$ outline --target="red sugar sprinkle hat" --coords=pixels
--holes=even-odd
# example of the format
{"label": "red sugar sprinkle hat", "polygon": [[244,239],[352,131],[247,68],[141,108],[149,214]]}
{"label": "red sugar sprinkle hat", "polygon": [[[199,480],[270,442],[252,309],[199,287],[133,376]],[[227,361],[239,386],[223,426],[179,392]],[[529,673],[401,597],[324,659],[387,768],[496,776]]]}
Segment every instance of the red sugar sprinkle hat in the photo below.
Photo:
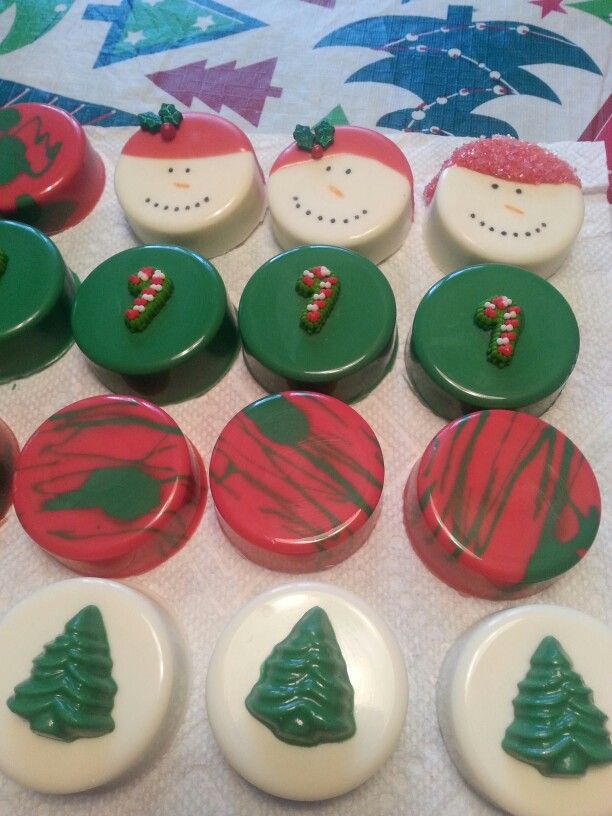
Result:
{"label": "red sugar sprinkle hat", "polygon": [[127,141],[122,150],[122,155],[146,158],[175,159],[202,158],[224,155],[247,151],[253,153],[253,148],[247,136],[236,126],[221,117],[204,113],[185,113],[173,139],[165,142],[160,131],[153,133],[140,129]]}
{"label": "red sugar sprinkle hat", "polygon": [[468,143],[456,149],[444,163],[437,174],[425,187],[424,196],[426,204],[430,203],[434,195],[441,173],[447,168],[453,166],[461,167],[504,180],[529,184],[559,184],[568,183],[581,187],[581,181],[569,164],[551,152],[537,145],[518,140],[511,137],[494,137],[490,139],[479,139]]}
{"label": "red sugar sprinkle hat", "polygon": [[310,152],[299,148],[295,142],[280,153],[271,168],[270,175],[283,167],[308,161],[320,161],[324,163],[326,156],[344,154],[354,155],[376,160],[396,171],[406,178],[412,189],[413,185],[413,178],[410,166],[400,149],[389,139],[376,131],[356,126],[336,126],[334,132],[334,141],[324,151],[320,159],[314,159]]}

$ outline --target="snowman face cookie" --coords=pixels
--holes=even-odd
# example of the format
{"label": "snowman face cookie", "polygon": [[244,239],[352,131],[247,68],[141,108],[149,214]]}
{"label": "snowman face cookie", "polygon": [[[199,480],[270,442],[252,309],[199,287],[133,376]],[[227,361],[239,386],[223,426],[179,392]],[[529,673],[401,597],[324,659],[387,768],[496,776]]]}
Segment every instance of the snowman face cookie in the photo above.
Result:
{"label": "snowman face cookie", "polygon": [[[435,182],[435,192],[426,218],[425,237],[432,257],[443,272],[447,273],[468,265],[485,261],[504,263],[519,266],[547,278],[562,264],[581,227],[584,210],[582,192],[570,168],[558,159],[537,146],[506,139],[473,143],[476,160],[468,167],[473,156],[460,155],[458,164],[451,158]],[[498,145],[502,153],[507,147],[510,160],[505,164],[503,154],[496,165],[492,153]],[[542,163],[542,173],[538,176],[537,161]],[[479,154],[488,152],[485,162]],[[510,164],[514,175],[507,171]],[[484,172],[489,165],[491,172]]]}
{"label": "snowman face cookie", "polygon": [[135,234],[145,243],[176,244],[194,250],[207,257],[223,254],[244,241],[263,217],[265,192],[262,174],[249,141],[239,129],[219,117],[205,114],[186,114],[170,140],[161,133],[137,132],[124,146],[115,173],[115,187],[118,199]]}
{"label": "snowman face cookie", "polygon": [[410,169],[401,151],[384,136],[361,128],[338,127],[333,145],[317,159],[291,145],[279,158],[272,169],[268,184],[269,197],[274,233],[280,245],[286,249],[305,244],[330,244],[356,250],[377,264],[397,250],[407,235],[412,218],[412,187]]}

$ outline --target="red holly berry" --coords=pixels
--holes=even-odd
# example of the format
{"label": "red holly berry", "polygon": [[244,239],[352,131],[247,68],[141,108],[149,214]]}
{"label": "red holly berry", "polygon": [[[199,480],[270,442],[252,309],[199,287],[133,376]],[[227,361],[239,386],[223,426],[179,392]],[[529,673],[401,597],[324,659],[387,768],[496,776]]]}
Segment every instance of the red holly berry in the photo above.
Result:
{"label": "red holly berry", "polygon": [[315,144],[311,150],[311,154],[314,159],[320,159],[323,155],[323,151],[324,153],[322,146],[319,144]]}
{"label": "red holly berry", "polygon": [[175,138],[176,134],[176,128],[169,122],[165,122],[161,124],[160,131],[161,136],[164,141],[171,141]]}

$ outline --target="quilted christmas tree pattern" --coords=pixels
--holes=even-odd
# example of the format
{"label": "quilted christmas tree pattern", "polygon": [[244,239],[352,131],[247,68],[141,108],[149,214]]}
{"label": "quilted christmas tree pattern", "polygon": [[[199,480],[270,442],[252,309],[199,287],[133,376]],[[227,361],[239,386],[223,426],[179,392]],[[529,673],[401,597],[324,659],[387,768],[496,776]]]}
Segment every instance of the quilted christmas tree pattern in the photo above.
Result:
{"label": "quilted christmas tree pattern", "polygon": [[598,75],[602,73],[586,52],[569,40],[547,29],[514,21],[473,21],[473,6],[450,5],[446,19],[420,16],[380,16],[356,21],[336,30],[319,41],[315,47],[346,46],[365,48],[384,54],[383,58],[363,67],[348,77],[347,82],[375,82],[395,85],[413,92],[422,101],[413,107],[393,111],[379,118],[377,125],[401,130],[460,136],[519,135],[507,121],[473,111],[484,103],[506,95],[530,95],[560,104],[560,99],[549,85],[523,67],[528,65],[555,64],[581,69]]}
{"label": "quilted christmas tree pattern", "polygon": [[0,43],[0,54],[9,53],[33,42],[49,31],[63,18],[73,5],[74,0],[65,0],[61,3],[56,0],[12,0],[0,0],[0,17],[3,13],[10,14],[14,11],[14,16],[12,24],[5,37]]}
{"label": "quilted christmas tree pattern", "polygon": [[118,109],[91,103],[73,98],[63,96],[37,88],[19,83],[0,79],[0,108],[18,103],[35,103],[48,104],[62,109],[69,113],[82,125],[113,126],[119,126],[138,125],[138,120],[136,115]]}
{"label": "quilted christmas tree pattern", "polygon": [[119,5],[91,4],[85,8],[83,19],[111,23],[105,40],[94,66],[95,68],[142,55],[156,53],[225,37],[266,25],[264,22],[240,13],[231,8],[211,0],[122,0]]}

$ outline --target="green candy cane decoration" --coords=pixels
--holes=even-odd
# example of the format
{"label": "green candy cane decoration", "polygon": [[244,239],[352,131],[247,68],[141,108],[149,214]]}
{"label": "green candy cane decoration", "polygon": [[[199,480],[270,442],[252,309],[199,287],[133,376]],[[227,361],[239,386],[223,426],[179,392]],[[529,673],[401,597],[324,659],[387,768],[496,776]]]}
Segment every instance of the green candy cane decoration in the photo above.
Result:
{"label": "green candy cane decoration", "polygon": [[171,296],[173,289],[172,281],[160,270],[152,267],[143,267],[134,275],[130,275],[128,279],[128,287],[131,294],[135,296],[132,307],[126,310],[124,314],[126,324],[129,330],[133,332],[143,331],[160,311]]}
{"label": "green candy cane decoration", "polygon": [[512,304],[512,299],[501,294],[484,302],[477,310],[474,317],[476,323],[481,329],[492,330],[491,340],[488,349],[487,356],[490,362],[500,367],[506,367],[512,361],[517,341],[523,327],[524,319],[521,307]]}
{"label": "green candy cane decoration", "polygon": [[319,332],[331,313],[339,296],[340,288],[340,281],[326,266],[317,266],[303,272],[296,284],[296,290],[301,296],[311,298],[300,318],[300,325],[307,333],[314,333]]}

